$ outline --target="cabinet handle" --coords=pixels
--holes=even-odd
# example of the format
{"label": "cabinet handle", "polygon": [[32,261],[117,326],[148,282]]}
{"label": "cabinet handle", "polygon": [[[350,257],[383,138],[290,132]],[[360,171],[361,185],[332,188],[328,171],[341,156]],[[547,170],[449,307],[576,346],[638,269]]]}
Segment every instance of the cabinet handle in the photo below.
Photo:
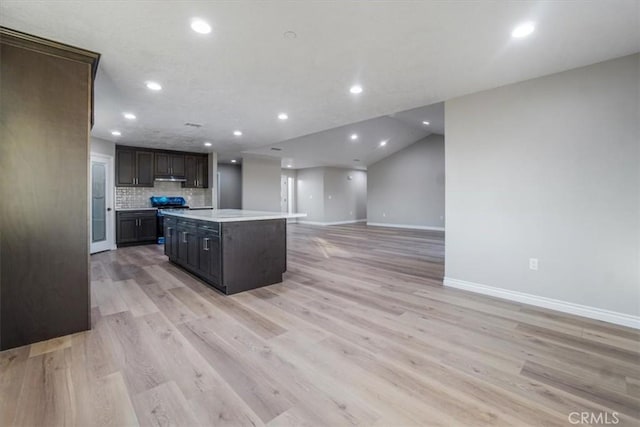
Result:
{"label": "cabinet handle", "polygon": [[209,251],[209,240],[211,239],[207,238],[204,238],[203,241],[205,244],[203,248],[204,251]]}
{"label": "cabinet handle", "polygon": [[168,227],[167,229],[169,236],[172,236],[173,232],[173,228],[172,227]]}
{"label": "cabinet handle", "polygon": [[183,232],[183,241],[181,242],[186,243],[187,243],[187,234],[188,234],[187,232]]}

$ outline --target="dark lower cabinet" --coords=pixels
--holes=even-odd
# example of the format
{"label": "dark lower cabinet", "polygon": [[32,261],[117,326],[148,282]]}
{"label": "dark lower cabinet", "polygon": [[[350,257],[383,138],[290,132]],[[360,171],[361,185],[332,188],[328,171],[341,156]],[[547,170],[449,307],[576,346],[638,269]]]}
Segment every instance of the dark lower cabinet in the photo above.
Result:
{"label": "dark lower cabinet", "polygon": [[220,284],[221,257],[220,248],[220,238],[218,233],[201,227],[198,233],[198,242],[199,264],[198,268],[201,274],[211,282],[216,284]]}
{"label": "dark lower cabinet", "polygon": [[178,261],[190,269],[197,270],[199,269],[199,252],[197,230],[195,224],[181,221],[178,221],[178,236],[179,240],[178,247]]}
{"label": "dark lower cabinet", "polygon": [[116,242],[117,246],[124,246],[155,243],[157,240],[157,218],[155,210],[142,210],[138,211],[120,211],[116,212]]}
{"label": "dark lower cabinet", "polygon": [[286,269],[286,219],[231,222],[216,222],[204,220],[189,219],[165,213],[165,253],[172,261],[226,294],[232,294],[280,282]]}
{"label": "dark lower cabinet", "polygon": [[172,259],[177,259],[178,255],[178,239],[177,222],[174,218],[168,217],[164,217],[164,228],[165,246],[164,251],[165,255]]}

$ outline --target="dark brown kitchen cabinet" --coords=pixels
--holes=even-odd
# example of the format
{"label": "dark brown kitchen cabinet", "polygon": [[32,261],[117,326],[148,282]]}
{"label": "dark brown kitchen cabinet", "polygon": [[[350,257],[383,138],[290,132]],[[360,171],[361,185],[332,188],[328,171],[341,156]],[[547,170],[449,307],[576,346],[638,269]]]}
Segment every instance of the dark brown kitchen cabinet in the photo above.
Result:
{"label": "dark brown kitchen cabinet", "polygon": [[199,244],[196,225],[187,222],[179,221],[178,226],[178,260],[189,268],[197,270],[199,266]]}
{"label": "dark brown kitchen cabinet", "polygon": [[185,166],[186,180],[182,185],[186,188],[209,188],[208,173],[208,162],[206,156],[185,156]]}
{"label": "dark brown kitchen cabinet", "polygon": [[116,244],[119,246],[127,246],[131,245],[155,243],[157,240],[157,218],[155,210],[140,210],[138,211],[120,211],[116,212]]}
{"label": "dark brown kitchen cabinet", "polygon": [[185,156],[182,154],[177,154],[161,152],[157,152],[155,155],[155,178],[167,178],[171,177],[176,178],[185,178]]}
{"label": "dark brown kitchen cabinet", "polygon": [[243,221],[244,220],[219,222],[211,220],[186,218],[178,210],[164,212],[165,230],[175,225],[175,234],[179,240],[177,251],[175,249],[175,240],[165,238],[165,253],[170,260],[222,292],[229,295],[281,282],[287,267],[286,219]]}
{"label": "dark brown kitchen cabinet", "polygon": [[[92,123],[93,83],[100,54],[0,26],[0,192],[3,198],[0,210],[0,351],[91,329],[91,320],[89,242],[91,238],[89,226],[90,180],[89,166],[90,148],[89,135]],[[0,384],[14,371],[5,362],[29,349],[23,346],[19,353],[5,353],[0,364]],[[52,370],[46,380],[58,377]],[[27,361],[20,356],[13,363]],[[3,403],[10,400],[3,391]],[[5,411],[0,418],[7,419]]]}
{"label": "dark brown kitchen cabinet", "polygon": [[177,259],[178,255],[178,250],[179,242],[178,238],[177,221],[173,218],[169,217],[165,217],[163,222],[164,226],[165,248],[164,252],[168,257],[173,259]]}
{"label": "dark brown kitchen cabinet", "polygon": [[208,188],[208,160],[206,156],[198,155],[187,155],[185,158],[185,176],[186,180],[183,184],[183,187],[188,188]]}
{"label": "dark brown kitchen cabinet", "polygon": [[220,285],[220,277],[221,262],[220,239],[217,229],[213,230],[208,227],[199,227],[198,232],[198,243],[199,261],[198,270],[200,275],[212,283]]}
{"label": "dark brown kitchen cabinet", "polygon": [[153,151],[120,148],[116,146],[116,186],[143,187],[153,187],[154,183],[154,155]]}

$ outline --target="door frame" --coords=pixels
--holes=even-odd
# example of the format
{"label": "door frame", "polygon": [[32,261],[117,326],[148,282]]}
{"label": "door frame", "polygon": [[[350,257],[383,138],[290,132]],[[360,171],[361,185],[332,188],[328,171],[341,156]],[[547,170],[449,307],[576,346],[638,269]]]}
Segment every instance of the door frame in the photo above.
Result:
{"label": "door frame", "polygon": [[[89,204],[88,208],[89,212],[89,240],[90,254],[110,250],[116,249],[115,240],[115,211],[114,206],[115,194],[114,157],[108,155],[96,153],[90,153],[89,168]],[[105,202],[106,207],[111,209],[106,212],[105,220],[106,224],[106,239],[103,244],[97,247],[92,243],[92,220],[91,216],[92,208],[92,164],[94,160],[106,163],[106,181]]]}

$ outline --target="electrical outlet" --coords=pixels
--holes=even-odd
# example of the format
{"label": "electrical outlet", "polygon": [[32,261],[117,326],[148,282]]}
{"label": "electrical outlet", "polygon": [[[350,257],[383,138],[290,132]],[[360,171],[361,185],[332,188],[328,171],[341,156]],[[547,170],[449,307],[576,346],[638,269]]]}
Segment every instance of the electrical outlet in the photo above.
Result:
{"label": "electrical outlet", "polygon": [[386,213],[383,212],[382,215],[384,217],[386,217]]}
{"label": "electrical outlet", "polygon": [[354,212],[350,211],[349,215],[353,215],[353,213]]}
{"label": "electrical outlet", "polygon": [[330,195],[329,194],[328,199],[332,199],[332,196]]}
{"label": "electrical outlet", "polygon": [[537,271],[538,269],[538,259],[536,258],[530,258],[529,261],[529,266],[530,270],[534,270]]}

